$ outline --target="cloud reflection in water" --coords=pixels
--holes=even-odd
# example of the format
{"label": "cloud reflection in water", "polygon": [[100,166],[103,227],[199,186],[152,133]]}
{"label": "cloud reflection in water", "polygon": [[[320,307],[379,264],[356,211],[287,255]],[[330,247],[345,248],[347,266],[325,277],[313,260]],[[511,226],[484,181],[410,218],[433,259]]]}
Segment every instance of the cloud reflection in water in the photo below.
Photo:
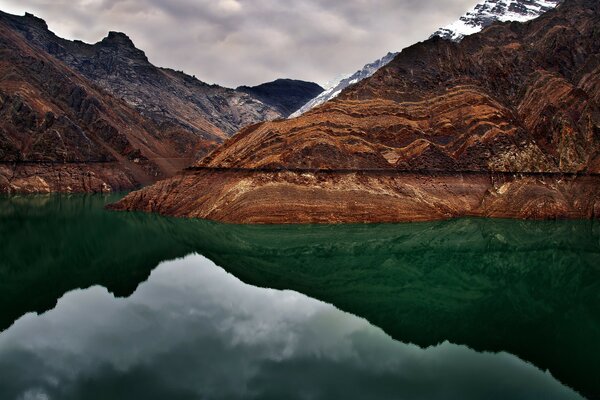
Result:
{"label": "cloud reflection in water", "polygon": [[93,399],[142,398],[146,399],[237,398],[388,398],[418,399],[523,398],[565,399],[580,398],[575,392],[562,385],[549,374],[507,353],[478,353],[466,347],[447,343],[425,349],[395,341],[365,320],[343,312],[330,305],[295,292],[257,288],[243,283],[201,255],[192,255],[160,264],[130,298],[116,298],[100,286],[69,292],[61,298],[54,309],[41,315],[26,314],[0,336],[0,399]]}

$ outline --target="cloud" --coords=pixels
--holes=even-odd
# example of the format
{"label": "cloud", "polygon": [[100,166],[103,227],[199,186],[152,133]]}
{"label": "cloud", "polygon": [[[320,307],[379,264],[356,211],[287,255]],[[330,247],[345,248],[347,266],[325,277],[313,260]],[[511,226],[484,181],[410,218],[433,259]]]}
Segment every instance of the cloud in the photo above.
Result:
{"label": "cloud", "polygon": [[15,13],[31,12],[47,21],[51,29],[61,36],[91,42],[99,41],[110,30],[122,31],[128,34],[156,65],[183,70],[208,82],[231,86],[259,83],[283,77],[325,82],[342,73],[349,73],[391,51],[396,51],[426,38],[439,27],[454,20],[474,4],[476,0],[316,0],[291,1],[269,0],[0,0],[0,10]]}

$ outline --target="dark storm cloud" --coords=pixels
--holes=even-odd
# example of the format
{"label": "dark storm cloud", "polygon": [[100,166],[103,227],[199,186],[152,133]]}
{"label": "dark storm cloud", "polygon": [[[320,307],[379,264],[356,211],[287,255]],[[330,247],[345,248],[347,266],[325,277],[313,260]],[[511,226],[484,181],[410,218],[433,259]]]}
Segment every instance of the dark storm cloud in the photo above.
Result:
{"label": "dark storm cloud", "polygon": [[155,64],[182,70],[209,82],[232,86],[243,84],[256,84],[281,77],[286,77],[324,82],[342,73],[351,72],[391,51],[397,51],[410,44],[425,39],[439,27],[453,21],[478,0],[314,0],[292,1],[270,0],[5,0],[0,0],[0,10],[15,13],[31,12],[45,19],[53,31],[64,37],[92,42],[100,40],[109,29],[127,33]]}

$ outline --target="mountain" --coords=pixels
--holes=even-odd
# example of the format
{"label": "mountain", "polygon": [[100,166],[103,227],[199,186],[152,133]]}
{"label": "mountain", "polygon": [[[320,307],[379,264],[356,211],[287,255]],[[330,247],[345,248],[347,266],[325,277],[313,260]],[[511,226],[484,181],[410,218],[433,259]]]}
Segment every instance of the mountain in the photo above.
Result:
{"label": "mountain", "polygon": [[175,132],[161,129],[156,123],[142,116],[123,100],[116,98],[93,84],[87,79],[55,58],[33,46],[2,19],[0,19],[0,192],[106,191],[130,189],[172,175],[178,170],[193,162],[198,152],[205,152],[216,144],[186,130]]}
{"label": "mountain", "polygon": [[[478,32],[496,21],[518,21],[522,22],[533,19],[556,6],[562,0],[484,0],[453,23],[441,28],[431,36],[438,36],[450,40],[459,41],[465,36]],[[372,63],[368,64],[351,76],[341,80],[326,91],[308,102],[297,111],[291,115],[292,118],[301,115],[309,110],[326,102],[337,96],[347,87],[373,75],[376,71],[390,62],[399,53],[388,53],[386,56]]]}
{"label": "mountain", "polygon": [[373,75],[377,70],[391,61],[398,53],[388,53],[386,56],[372,63],[368,64],[350,76],[341,80],[336,84],[334,84],[329,88],[307,102],[290,115],[290,118],[294,118],[299,116],[311,109],[324,103],[337,96],[347,87]]}
{"label": "mountain", "polygon": [[[307,82],[283,80],[256,87],[257,96],[250,93],[254,90],[237,90],[207,84],[185,73],[152,65],[142,50],[138,49],[126,34],[111,31],[101,42],[93,44],[62,39],[50,31],[45,21],[30,14],[18,16],[0,12],[1,37],[3,58],[0,67],[4,74],[0,80],[0,192],[73,191],[77,192],[130,189],[169,176],[192,163],[244,126],[288,116],[287,108],[316,94],[320,87]],[[95,174],[96,178],[85,181],[89,173]]]}
{"label": "mountain", "polygon": [[322,93],[324,89],[316,83],[289,79],[277,79],[277,80],[252,87],[244,86],[237,87],[236,91],[247,93],[275,109],[285,117],[287,117],[292,113],[298,109],[309,100]]}
{"label": "mountain", "polygon": [[600,218],[600,12],[600,3],[595,0],[568,0],[539,18],[525,23],[496,23],[458,43],[436,37],[403,50],[393,61],[368,78],[346,89],[335,99],[294,119],[269,122],[246,127],[199,163],[195,171],[189,171],[132,194],[116,205],[117,209],[140,210],[242,223],[379,222],[427,220],[463,216],[527,218]]}
{"label": "mountain", "polygon": [[432,36],[438,36],[450,40],[459,41],[464,37],[480,31],[491,24],[496,21],[516,21],[523,22],[533,19],[555,7],[562,0],[485,0],[476,5],[456,21],[436,31]]}
{"label": "mountain", "polygon": [[106,38],[95,44],[89,44],[79,41],[71,41],[60,38],[50,31],[44,21],[28,13],[24,17],[0,13],[0,19],[22,35],[27,41],[63,62],[106,91],[124,100],[146,117],[152,120],[165,130],[178,131],[183,130],[194,133],[211,140],[221,140],[231,135],[243,126],[270,119],[283,118],[282,114],[248,94],[215,85],[210,85],[182,72],[157,67],[150,63],[144,52],[136,48],[134,44],[126,34],[111,31]]}

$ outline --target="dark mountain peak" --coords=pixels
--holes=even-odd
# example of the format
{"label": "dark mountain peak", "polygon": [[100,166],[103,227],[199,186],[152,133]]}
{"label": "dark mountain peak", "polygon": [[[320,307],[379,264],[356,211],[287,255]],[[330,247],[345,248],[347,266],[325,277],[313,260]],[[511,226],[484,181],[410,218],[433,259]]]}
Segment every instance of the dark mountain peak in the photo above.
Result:
{"label": "dark mountain peak", "polygon": [[245,86],[238,87],[236,91],[247,93],[256,97],[264,103],[274,107],[280,111],[286,117],[299,108],[309,100],[324,91],[322,87],[316,83],[299,80],[281,78],[274,81],[261,84],[253,87]]}
{"label": "dark mountain peak", "polygon": [[134,60],[142,65],[149,65],[149,61],[144,51],[137,48],[129,36],[122,32],[110,31],[107,36],[97,43],[94,46],[109,52],[111,54],[119,54],[123,59],[123,61],[128,63]]}
{"label": "dark mountain peak", "polygon": [[47,24],[45,20],[34,15],[30,13],[26,12],[23,17],[27,22],[33,25],[36,25],[46,30],[48,30],[49,29]]}
{"label": "dark mountain peak", "polygon": [[103,44],[116,45],[124,46],[132,48],[136,48],[136,47],[132,40],[126,34],[122,32],[110,31],[106,37],[99,43]]}

